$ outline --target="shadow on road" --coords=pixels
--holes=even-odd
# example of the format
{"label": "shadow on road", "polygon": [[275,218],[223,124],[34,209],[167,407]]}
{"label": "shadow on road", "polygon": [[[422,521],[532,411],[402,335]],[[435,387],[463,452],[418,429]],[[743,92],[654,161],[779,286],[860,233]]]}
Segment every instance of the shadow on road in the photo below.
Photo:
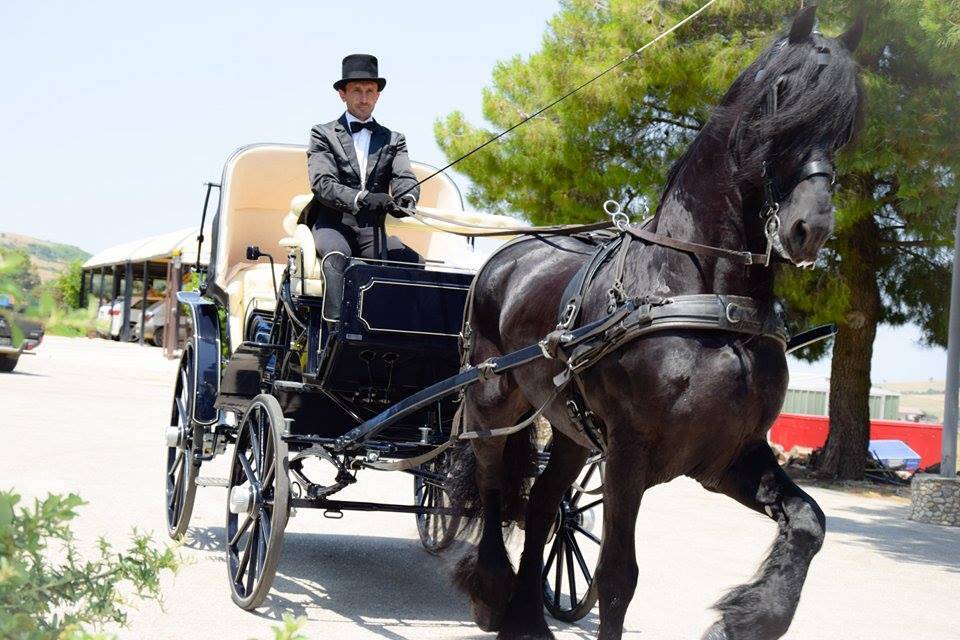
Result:
{"label": "shadow on road", "polygon": [[[408,627],[422,637],[424,628],[460,629],[459,636],[464,638],[489,639],[491,634],[481,632],[473,622],[466,597],[454,589],[449,579],[450,571],[466,547],[451,549],[446,555],[434,556],[422,549],[417,541],[406,538],[286,532],[277,574],[271,592],[264,604],[252,614],[274,620],[280,620],[285,612],[311,620],[345,620],[390,640],[401,640],[407,637],[402,630]],[[190,528],[184,547],[217,557],[223,556],[223,527]],[[575,625],[569,625],[546,618],[554,629],[583,639],[595,637],[599,622],[595,611]],[[224,579],[224,590],[229,589]]]}
{"label": "shadow on road", "polygon": [[[842,544],[865,545],[900,561],[935,565],[954,572],[960,572],[960,554],[956,553],[960,545],[960,529],[915,522],[907,519],[909,508],[901,505],[887,504],[876,501],[877,505],[863,506],[852,506],[840,509],[833,509],[828,517],[827,528],[828,536],[832,533],[846,534],[857,538],[852,540],[843,540]],[[854,516],[849,518],[836,515],[837,511]]]}
{"label": "shadow on road", "polygon": [[4,374],[9,376],[32,377],[44,378],[48,378],[49,376],[39,373],[28,372],[24,371],[15,370],[12,372],[8,372]]}

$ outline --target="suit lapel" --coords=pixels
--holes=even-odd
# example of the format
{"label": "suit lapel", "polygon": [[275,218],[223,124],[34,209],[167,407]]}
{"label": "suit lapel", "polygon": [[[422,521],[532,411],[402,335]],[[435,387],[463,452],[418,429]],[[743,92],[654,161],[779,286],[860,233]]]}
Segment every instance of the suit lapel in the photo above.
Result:
{"label": "suit lapel", "polygon": [[389,140],[390,134],[389,129],[378,124],[376,131],[372,132],[369,149],[365,180],[365,184],[369,184],[371,176],[379,163],[383,149]]}
{"label": "suit lapel", "polygon": [[334,127],[341,145],[344,154],[348,159],[355,175],[359,178],[360,176],[359,162],[354,148],[352,136],[347,129],[347,123],[346,116],[342,115],[338,120]]}

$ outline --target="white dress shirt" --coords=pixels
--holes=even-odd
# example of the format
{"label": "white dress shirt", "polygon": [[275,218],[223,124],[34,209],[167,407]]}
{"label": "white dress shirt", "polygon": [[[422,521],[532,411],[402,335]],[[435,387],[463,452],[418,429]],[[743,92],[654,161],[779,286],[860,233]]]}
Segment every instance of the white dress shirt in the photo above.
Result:
{"label": "white dress shirt", "polygon": [[[362,129],[355,133],[351,133],[360,171],[361,185],[361,191],[365,190],[365,182],[366,178],[370,144],[372,133],[369,129]],[[363,123],[373,121],[372,117],[362,121],[355,117],[347,111],[345,113],[348,132],[350,131],[350,126],[352,122],[361,122]]]}

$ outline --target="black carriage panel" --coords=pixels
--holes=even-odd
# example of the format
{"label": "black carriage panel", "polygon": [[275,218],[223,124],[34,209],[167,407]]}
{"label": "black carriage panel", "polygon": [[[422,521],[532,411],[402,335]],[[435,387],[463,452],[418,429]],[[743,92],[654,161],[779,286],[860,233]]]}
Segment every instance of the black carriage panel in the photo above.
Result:
{"label": "black carriage panel", "polygon": [[[341,324],[324,349],[318,379],[323,388],[343,401],[364,418],[381,411],[391,404],[440,380],[456,374],[459,368],[459,335],[472,274],[434,271],[354,262],[345,272]],[[383,440],[411,442],[442,441],[448,435],[454,409],[450,400],[437,403],[394,425],[379,436]]]}
{"label": "black carriage panel", "polygon": [[459,366],[458,336],[461,328],[465,303],[472,275],[360,263],[354,263],[345,271],[341,326],[326,346],[319,378],[324,388],[352,395],[375,397],[384,403],[404,397],[412,390],[417,390],[456,373]]}
{"label": "black carriage panel", "polygon": [[248,404],[255,396],[263,392],[262,383],[264,372],[271,371],[275,366],[277,355],[277,349],[264,349],[262,344],[245,342],[239,345],[226,364],[220,383],[220,391],[216,404],[217,408],[231,410],[241,413],[245,411]]}
{"label": "black carriage panel", "polygon": [[472,276],[467,274],[427,271],[415,269],[358,264],[350,268],[345,275],[344,303],[346,323],[345,339],[360,340],[383,336],[402,337],[431,348],[444,351],[457,350],[456,340],[461,330],[465,303]]}

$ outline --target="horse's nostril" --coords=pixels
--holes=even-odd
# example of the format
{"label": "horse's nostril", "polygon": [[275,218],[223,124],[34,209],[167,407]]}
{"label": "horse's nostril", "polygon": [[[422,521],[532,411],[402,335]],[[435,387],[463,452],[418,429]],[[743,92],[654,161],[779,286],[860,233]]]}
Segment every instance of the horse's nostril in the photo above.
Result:
{"label": "horse's nostril", "polygon": [[802,220],[798,220],[793,224],[790,234],[796,248],[801,248],[805,246],[808,235],[807,224]]}

